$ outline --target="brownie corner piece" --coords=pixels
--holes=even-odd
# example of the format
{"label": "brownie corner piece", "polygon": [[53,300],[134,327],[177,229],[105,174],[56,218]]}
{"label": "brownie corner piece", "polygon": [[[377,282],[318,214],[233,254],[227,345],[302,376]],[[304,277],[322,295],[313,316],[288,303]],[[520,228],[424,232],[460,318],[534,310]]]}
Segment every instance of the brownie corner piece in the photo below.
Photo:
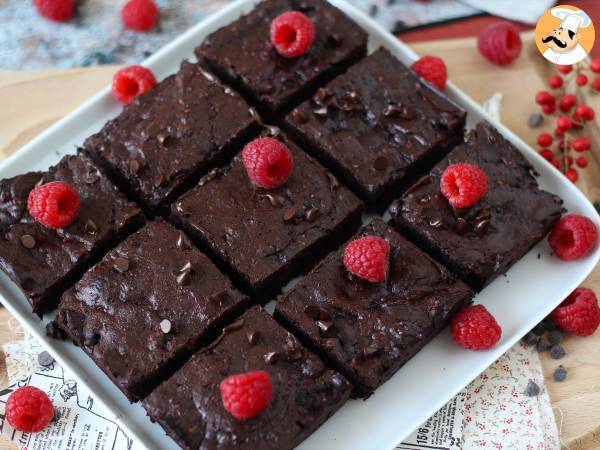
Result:
{"label": "brownie corner piece", "polygon": [[[564,211],[561,198],[539,188],[533,168],[517,148],[486,122],[480,122],[466,137],[464,143],[457,147],[426,176],[407,191],[405,195],[391,206],[390,211],[394,224],[422,247],[475,288],[479,290],[506,271],[548,233]],[[469,163],[478,167],[485,172],[487,179],[487,192],[477,203],[466,209],[453,209],[440,191],[440,179],[443,172],[448,166],[457,163]]]}
{"label": "brownie corner piece", "polygon": [[[0,229],[3,240],[0,250],[0,268],[22,291],[31,305],[34,313],[40,315],[55,308],[62,292],[72,284],[96,260],[114,244],[141,225],[144,220],[140,210],[134,203],[127,200],[108,179],[104,171],[85,155],[80,153],[63,157],[60,162],[46,171],[30,172],[0,181]],[[47,228],[32,218],[28,211],[27,202],[30,191],[37,186],[54,181],[68,182],[78,192],[80,199],[80,209],[73,223],[62,229]]]}
{"label": "brownie corner piece", "polygon": [[389,378],[439,332],[447,325],[453,315],[471,302],[474,292],[448,270],[399,234],[380,219],[373,219],[371,223],[362,228],[356,237],[372,235],[385,239],[390,244],[390,256],[388,278],[385,282],[372,283],[349,274],[343,263],[343,248],[329,255],[291,289],[277,299],[275,317],[334,368],[344,375],[354,386],[357,395],[368,396]]}
{"label": "brownie corner piece", "polygon": [[162,220],[155,220],[129,237],[110,252],[63,295],[53,327],[80,346],[121,390],[132,401],[142,398],[171,373],[191,354],[218,334],[223,324],[234,319],[245,307],[246,297],[232,287],[228,279],[220,273],[207,257],[194,247],[183,233]]}
{"label": "brownie corner piece", "polygon": [[[366,54],[367,34],[340,10],[324,0],[263,0],[248,14],[209,35],[196,51],[199,60],[220,77],[241,92],[252,103],[257,105],[262,114],[272,118],[288,110],[311,94],[318,87],[343,71]],[[316,30],[315,39],[305,55],[289,59],[279,55],[270,42],[270,24],[278,15],[291,10],[301,11],[312,21]]]}
{"label": "brownie corner piece", "polygon": [[[218,449],[232,448],[254,450],[275,448],[285,450],[295,447],[313,432],[344,404],[350,394],[350,385],[341,375],[329,369],[314,355],[301,346],[295,337],[284,329],[259,307],[252,307],[237,321],[225,329],[219,339],[207,348],[194,355],[189,362],[155,390],[144,400],[143,405],[151,419],[159,423],[163,428],[182,448],[191,449],[205,448]],[[221,399],[220,384],[223,379],[231,375],[259,370],[265,371],[270,375],[273,386],[272,401],[260,415],[244,421],[235,419],[224,407]]]}
{"label": "brownie corner piece", "polygon": [[295,108],[286,118],[285,127],[297,141],[326,165],[371,207],[382,209],[449,152],[453,146],[461,142],[466,118],[465,111],[443,94],[420,80],[416,74],[385,49],[381,48],[353,66],[347,71],[316,92],[313,97]]}
{"label": "brownie corner piece", "polygon": [[87,139],[84,144],[85,151],[105,167],[123,190],[153,214],[164,207],[197,181],[205,173],[213,167],[227,162],[234,154],[240,141],[258,132],[258,125],[246,102],[236,93],[197,64],[184,61],[179,71],[160,82],[151,90],[137,97],[115,118],[107,122],[101,130]]}

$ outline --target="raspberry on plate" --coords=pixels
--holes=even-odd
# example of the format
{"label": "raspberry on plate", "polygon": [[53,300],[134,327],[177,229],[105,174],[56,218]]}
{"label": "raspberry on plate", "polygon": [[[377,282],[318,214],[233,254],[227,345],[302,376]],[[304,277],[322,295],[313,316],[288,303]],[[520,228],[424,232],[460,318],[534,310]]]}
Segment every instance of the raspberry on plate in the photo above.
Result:
{"label": "raspberry on plate", "polygon": [[568,214],[560,219],[555,225],[548,238],[549,244],[555,254],[560,258],[564,260],[573,260],[581,258],[590,253],[596,246],[598,239],[598,233],[596,225],[588,218],[580,215],[572,214]]}
{"label": "raspberry on plate", "polygon": [[458,344],[467,349],[476,350],[483,350],[488,349],[495,345],[499,340],[501,336],[501,329],[496,320],[483,305],[474,305],[465,308],[454,317],[451,323],[450,328],[453,338]]}
{"label": "raspberry on plate", "polygon": [[485,173],[476,166],[468,163],[457,163],[449,166],[444,170],[440,180],[440,186],[442,194],[447,198],[451,206],[457,208],[466,208],[471,206],[481,199],[485,195],[487,188],[487,178]]}
{"label": "raspberry on plate", "polygon": [[220,385],[221,396],[225,409],[231,413],[236,419],[241,420],[249,419],[258,415],[266,409],[271,402],[272,398],[272,384],[271,379],[268,373],[264,371],[254,371],[230,376],[223,380]]}
{"label": "raspberry on plate", "polygon": [[492,24],[480,33],[478,37],[478,48],[481,54],[492,63],[499,65],[506,65],[510,63],[518,57],[521,51],[522,45],[518,30],[510,23],[506,21],[499,21]]}
{"label": "raspberry on plate", "polygon": [[121,16],[124,26],[132,30],[145,32],[150,30],[155,27],[160,17],[159,11],[153,0],[129,0],[124,6],[121,11]]}
{"label": "raspberry on plate", "polygon": [[344,264],[348,271],[357,276],[373,283],[381,282],[385,280],[388,272],[390,247],[388,243],[382,238],[377,236],[366,236],[349,242],[344,251],[343,260]]}
{"label": "raspberry on plate", "polygon": [[260,137],[246,144],[242,152],[242,160],[249,177],[256,186],[267,189],[274,189],[284,184],[288,179],[293,169],[293,160],[291,152],[285,144],[276,139],[268,137]]}
{"label": "raspberry on plate", "polygon": [[116,72],[113,78],[112,91],[115,98],[120,102],[126,105],[132,102],[135,97],[152,89],[156,84],[156,80],[152,72],[148,69],[142,66],[136,65],[123,68]]}
{"label": "raspberry on plate", "polygon": [[50,20],[58,22],[65,22],[70,20],[74,13],[74,0],[33,0],[33,2],[40,15]]}
{"label": "raspberry on plate", "polygon": [[440,90],[444,90],[447,79],[447,70],[444,61],[439,57],[427,55],[421,58],[413,63],[411,67],[414,72],[421,78],[435,86]]}
{"label": "raspberry on plate", "polygon": [[6,404],[5,414],[7,419],[11,426],[17,430],[25,432],[38,432],[44,429],[52,420],[54,416],[54,408],[50,400],[45,392],[33,386],[25,386],[16,390],[10,395]]}
{"label": "raspberry on plate", "polygon": [[49,228],[64,228],[71,224],[75,219],[80,209],[80,200],[79,195],[75,189],[68,183],[63,181],[54,181],[39,186],[30,191],[27,204],[30,215],[40,223]]}
{"label": "raspberry on plate", "polygon": [[564,330],[575,334],[579,336],[589,336],[594,333],[600,324],[600,309],[596,295],[592,290],[585,288],[577,288],[552,312],[551,317],[556,324]]}
{"label": "raspberry on plate", "polygon": [[286,58],[295,58],[306,53],[312,44],[315,38],[315,28],[310,18],[298,11],[288,11],[278,16],[271,22],[270,29],[270,39],[277,52],[282,56]]}

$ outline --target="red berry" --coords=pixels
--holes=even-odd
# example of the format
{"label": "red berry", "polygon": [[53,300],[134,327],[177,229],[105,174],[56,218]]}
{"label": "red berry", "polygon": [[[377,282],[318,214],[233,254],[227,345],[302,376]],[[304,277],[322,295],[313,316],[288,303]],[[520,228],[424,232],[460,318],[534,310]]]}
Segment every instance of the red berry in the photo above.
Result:
{"label": "red berry", "polygon": [[589,336],[593,334],[600,324],[600,309],[596,295],[592,290],[580,287],[574,290],[551,314],[552,320],[562,329],[580,336]]}
{"label": "red berry", "polygon": [[242,160],[250,179],[256,186],[267,189],[274,189],[284,184],[288,179],[293,169],[293,158],[291,153],[287,146],[280,141],[276,139],[268,137],[262,137],[249,142],[244,148],[242,152]]}
{"label": "red berry", "polygon": [[252,418],[263,412],[271,402],[272,398],[272,382],[268,373],[264,371],[253,371],[229,376],[220,382],[220,386],[221,398],[225,409],[238,420],[244,420]]}
{"label": "red berry", "polygon": [[600,59],[594,59],[593,61],[592,59],[590,66],[590,70],[595,73],[600,73]]}
{"label": "red berry", "polygon": [[33,386],[25,386],[18,389],[11,393],[6,403],[5,414],[7,419],[11,426],[17,430],[25,432],[38,432],[44,429],[51,422],[54,417],[54,409],[50,400],[45,392]]}
{"label": "red berry", "polygon": [[580,86],[583,86],[587,84],[588,80],[587,76],[584,74],[578,74],[576,78],[576,84]]}
{"label": "red berry", "polygon": [[138,65],[134,65],[123,68],[116,72],[113,78],[112,92],[114,97],[120,102],[126,105],[132,102],[135,97],[152,89],[156,84],[156,80],[152,72],[146,68]]}
{"label": "red berry", "polygon": [[573,157],[569,156],[570,155],[565,155],[562,160],[563,160],[563,164],[567,167],[571,167],[573,163],[574,162]]}
{"label": "red berry", "polygon": [[595,114],[594,110],[590,107],[584,104],[580,104],[576,109],[576,115],[584,120],[593,120],[595,116]]}
{"label": "red berry", "polygon": [[65,22],[71,19],[74,13],[74,0],[32,0],[40,15],[50,20],[58,22]]}
{"label": "red berry", "polygon": [[561,116],[557,121],[557,126],[558,128],[563,130],[567,130],[571,129],[573,125],[571,119],[567,116]]}
{"label": "red berry", "polygon": [[595,78],[592,84],[592,89],[596,91],[600,91],[600,78]]}
{"label": "red berry", "polygon": [[554,75],[550,77],[549,82],[550,87],[554,89],[557,89],[563,86],[563,80],[560,76],[556,75]]}
{"label": "red berry", "polygon": [[457,208],[466,208],[473,205],[483,197],[487,189],[487,178],[485,172],[476,166],[466,163],[457,163],[449,166],[445,169],[441,177],[440,184],[441,192],[448,200],[451,206]]}
{"label": "red berry", "polygon": [[564,135],[565,131],[563,128],[559,128],[557,127],[554,132],[554,135],[557,137],[562,137]]}
{"label": "red berry", "polygon": [[564,74],[567,74],[571,72],[572,70],[572,65],[558,65],[557,67],[558,71]]}
{"label": "red berry", "polygon": [[548,237],[548,241],[552,249],[557,256],[564,260],[575,260],[587,255],[595,248],[598,238],[598,234],[596,226],[591,220],[586,217],[574,214],[568,214],[560,219],[556,224]]}
{"label": "red berry", "polygon": [[564,173],[566,178],[570,180],[571,182],[576,183],[578,179],[579,176],[577,170],[573,168],[569,168]]}
{"label": "red berry", "polygon": [[582,152],[589,149],[591,146],[591,142],[588,138],[584,137],[581,137],[574,139],[571,144],[572,148],[576,151],[578,152]]}
{"label": "red berry", "polygon": [[537,104],[542,105],[551,104],[555,102],[555,97],[548,92],[546,91],[539,91],[536,95],[535,99]]}
{"label": "red berry", "polygon": [[447,70],[444,61],[439,57],[427,55],[421,58],[413,63],[411,67],[418,76],[430,83],[440,90],[444,90],[447,79]]}
{"label": "red berry", "polygon": [[560,169],[560,165],[558,161],[559,160],[553,159],[549,161],[556,169]]}
{"label": "red berry", "polygon": [[303,55],[307,53],[315,38],[315,28],[313,22],[305,15],[298,11],[288,11],[278,16],[271,22],[270,29],[270,36],[271,42],[279,54],[285,58],[295,58]]}
{"label": "red berry", "polygon": [[539,151],[539,153],[542,157],[548,161],[551,161],[554,157],[552,150],[548,149],[543,149]]}
{"label": "red berry", "polygon": [[29,214],[40,223],[49,228],[64,228],[71,224],[75,219],[79,211],[80,205],[79,193],[68,183],[61,181],[54,181],[42,185],[31,190],[29,194],[27,203]]}
{"label": "red berry", "polygon": [[542,112],[546,114],[551,114],[555,112],[556,110],[556,103],[551,103],[553,104],[546,104],[542,106]]}
{"label": "red berry", "polygon": [[490,348],[498,342],[501,336],[501,329],[496,320],[483,305],[474,305],[465,308],[458,313],[452,320],[450,328],[453,337],[456,342],[464,348],[474,350],[485,350]]}
{"label": "red berry", "polygon": [[577,166],[583,168],[587,167],[588,163],[588,161],[586,157],[585,156],[581,156],[577,158],[576,161]]}
{"label": "red berry", "polygon": [[478,37],[478,48],[481,54],[492,63],[499,65],[505,65],[510,63],[518,57],[521,51],[522,44],[518,30],[510,23],[505,21],[499,21],[492,24],[480,33]]}
{"label": "red berry", "polygon": [[145,32],[150,30],[155,27],[160,17],[159,11],[153,0],[129,0],[124,6],[121,11],[121,15],[122,21],[125,27],[131,30]]}
{"label": "red berry", "polygon": [[553,140],[552,136],[548,133],[540,133],[537,139],[537,143],[542,147],[547,147],[551,145],[553,141]]}
{"label": "red berry", "polygon": [[576,104],[577,100],[575,96],[576,95],[568,94],[564,96],[559,100],[559,107],[563,112],[567,112]]}
{"label": "red berry", "polygon": [[343,262],[347,270],[351,273],[363,279],[373,283],[383,282],[387,276],[389,261],[390,246],[385,240],[380,237],[374,236],[366,236],[352,241],[348,243],[344,251]]}

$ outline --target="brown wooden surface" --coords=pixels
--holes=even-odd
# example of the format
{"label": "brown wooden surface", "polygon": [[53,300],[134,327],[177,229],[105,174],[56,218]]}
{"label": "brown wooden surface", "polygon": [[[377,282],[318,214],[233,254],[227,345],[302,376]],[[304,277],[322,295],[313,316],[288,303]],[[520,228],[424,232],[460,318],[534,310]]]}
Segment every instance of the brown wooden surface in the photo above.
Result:
{"label": "brown wooden surface", "polygon": [[[112,66],[103,68],[60,70],[31,73],[0,71],[0,159],[9,155],[51,124],[109,83],[115,70]],[[539,130],[531,130],[526,123],[529,115],[537,110],[533,100],[534,93],[543,88],[542,74],[547,71],[531,42],[531,35],[525,34],[523,55],[508,68],[499,68],[485,61],[478,53],[473,39],[449,40],[411,44],[419,54],[437,54],[446,60],[451,80],[480,103],[498,92],[503,93],[502,122],[532,145]],[[542,354],[542,362],[547,380],[546,386],[551,398],[558,424],[562,424],[562,442],[574,450],[600,448],[600,332],[593,337],[584,339],[569,337],[565,342],[567,356],[560,361],[553,360]],[[595,161],[589,169],[581,171],[580,187],[591,199],[600,200],[600,172]],[[9,312],[0,309],[0,344],[9,341],[12,335],[8,326]],[[552,372],[561,362],[569,371],[567,381],[558,384],[552,380]],[[598,267],[584,284],[600,293],[600,271]],[[5,384],[4,363],[0,357],[0,383]],[[0,442],[0,450],[15,449],[11,443]],[[600,149],[600,140],[596,140],[596,149]],[[599,132],[595,128],[592,133],[598,137]],[[522,293],[525,301],[528,293]]]}

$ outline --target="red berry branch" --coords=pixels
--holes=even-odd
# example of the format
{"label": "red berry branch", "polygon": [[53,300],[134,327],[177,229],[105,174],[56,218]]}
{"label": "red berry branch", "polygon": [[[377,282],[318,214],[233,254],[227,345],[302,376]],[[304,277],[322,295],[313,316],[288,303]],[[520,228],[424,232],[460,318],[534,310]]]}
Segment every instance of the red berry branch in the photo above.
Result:
{"label": "red berry branch", "polygon": [[[591,141],[584,133],[583,127],[586,121],[592,121],[595,116],[595,111],[585,103],[581,90],[587,87],[592,92],[600,92],[600,76],[594,74],[600,74],[600,59],[591,62],[583,61],[574,65],[558,65],[557,69],[559,73],[551,76],[548,82],[552,92],[542,91],[537,93],[535,99],[541,110],[545,114],[556,118],[556,127],[553,135],[549,133],[540,133],[536,141],[540,147],[539,153],[570,180],[575,183],[580,175],[576,167],[585,168],[588,163],[586,156],[575,154],[585,152],[591,148]],[[541,117],[538,121],[532,120],[533,126],[537,126],[541,122]],[[594,78],[590,84],[589,78]]]}

